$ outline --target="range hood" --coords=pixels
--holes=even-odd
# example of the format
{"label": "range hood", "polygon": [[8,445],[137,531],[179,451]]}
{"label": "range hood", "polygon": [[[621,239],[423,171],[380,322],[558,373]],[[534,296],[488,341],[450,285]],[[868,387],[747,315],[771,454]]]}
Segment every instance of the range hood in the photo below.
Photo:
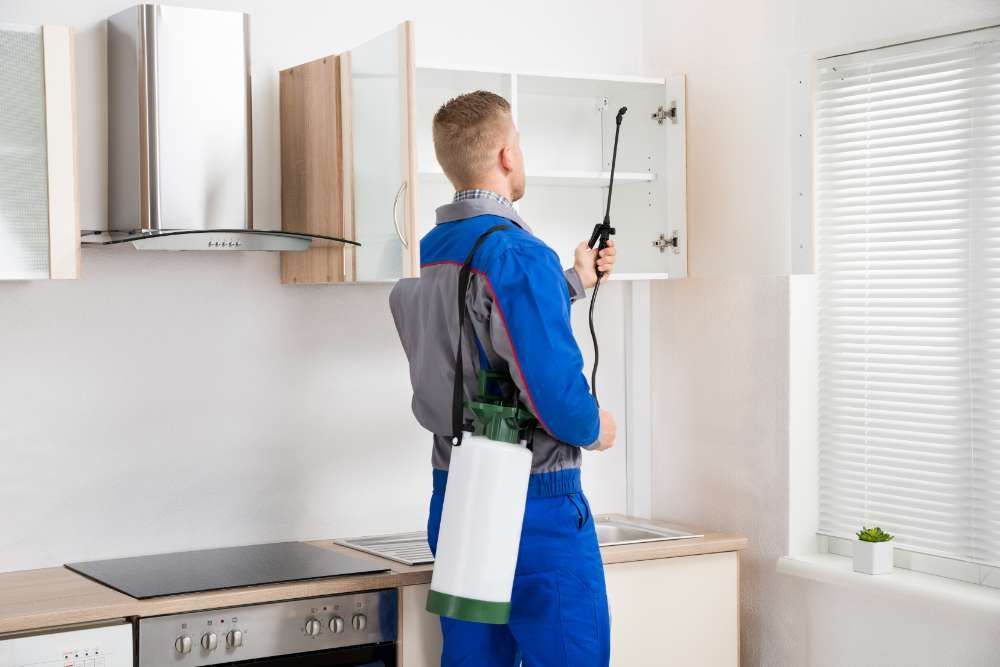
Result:
{"label": "range hood", "polygon": [[109,162],[109,231],[82,231],[81,241],[89,246],[128,243],[145,250],[301,250],[322,245],[359,244],[349,240],[307,233],[253,229],[251,99],[249,16],[240,12],[196,9],[147,4],[133,7],[108,18],[107,35]]}

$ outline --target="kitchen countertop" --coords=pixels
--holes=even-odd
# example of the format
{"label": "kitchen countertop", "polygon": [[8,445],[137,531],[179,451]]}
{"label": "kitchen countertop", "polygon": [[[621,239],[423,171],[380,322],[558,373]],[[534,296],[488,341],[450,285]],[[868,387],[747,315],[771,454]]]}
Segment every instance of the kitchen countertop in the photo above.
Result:
{"label": "kitchen countertop", "polygon": [[[0,633],[28,631],[42,628],[136,616],[142,617],[302,598],[430,583],[432,565],[408,566],[366,554],[334,544],[329,540],[319,540],[310,544],[367,558],[384,565],[388,572],[256,586],[139,600],[102,585],[62,567],[0,573]],[[747,544],[747,538],[707,531],[703,537],[687,539],[601,547],[602,557],[606,564],[640,561],[743,550]],[[678,524],[653,521],[670,527]]]}

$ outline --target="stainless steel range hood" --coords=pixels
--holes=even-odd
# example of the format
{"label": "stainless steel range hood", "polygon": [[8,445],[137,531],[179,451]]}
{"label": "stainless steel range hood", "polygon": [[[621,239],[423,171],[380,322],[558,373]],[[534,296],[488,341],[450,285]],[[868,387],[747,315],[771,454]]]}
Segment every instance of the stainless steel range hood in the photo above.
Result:
{"label": "stainless steel range hood", "polygon": [[101,245],[131,242],[136,248],[154,250],[301,250],[314,246],[355,242],[328,236],[253,229],[252,188],[251,99],[249,16],[239,12],[196,9],[147,4],[136,6],[112,16],[107,23],[109,163],[109,231],[83,231],[82,243]]}

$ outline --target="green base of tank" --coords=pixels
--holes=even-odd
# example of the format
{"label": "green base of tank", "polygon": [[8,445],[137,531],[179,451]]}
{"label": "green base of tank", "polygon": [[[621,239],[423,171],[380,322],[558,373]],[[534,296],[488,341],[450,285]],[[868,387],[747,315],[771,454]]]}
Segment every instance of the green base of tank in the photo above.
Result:
{"label": "green base of tank", "polygon": [[426,610],[432,613],[442,616],[459,620],[491,624],[506,624],[510,616],[510,602],[484,601],[445,594],[431,589],[428,594]]}

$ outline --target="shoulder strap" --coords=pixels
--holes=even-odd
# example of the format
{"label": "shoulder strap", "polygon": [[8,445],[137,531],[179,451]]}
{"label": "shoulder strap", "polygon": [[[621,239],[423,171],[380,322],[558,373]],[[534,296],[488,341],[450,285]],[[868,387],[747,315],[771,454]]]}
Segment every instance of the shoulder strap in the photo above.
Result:
{"label": "shoulder strap", "polygon": [[464,417],[464,379],[463,348],[464,328],[467,315],[467,292],[471,274],[473,258],[483,243],[489,236],[498,231],[510,229],[510,225],[500,224],[489,229],[479,236],[473,245],[459,273],[458,294],[459,333],[456,357],[453,391],[452,430],[452,444],[456,446],[460,445],[463,437]]}

